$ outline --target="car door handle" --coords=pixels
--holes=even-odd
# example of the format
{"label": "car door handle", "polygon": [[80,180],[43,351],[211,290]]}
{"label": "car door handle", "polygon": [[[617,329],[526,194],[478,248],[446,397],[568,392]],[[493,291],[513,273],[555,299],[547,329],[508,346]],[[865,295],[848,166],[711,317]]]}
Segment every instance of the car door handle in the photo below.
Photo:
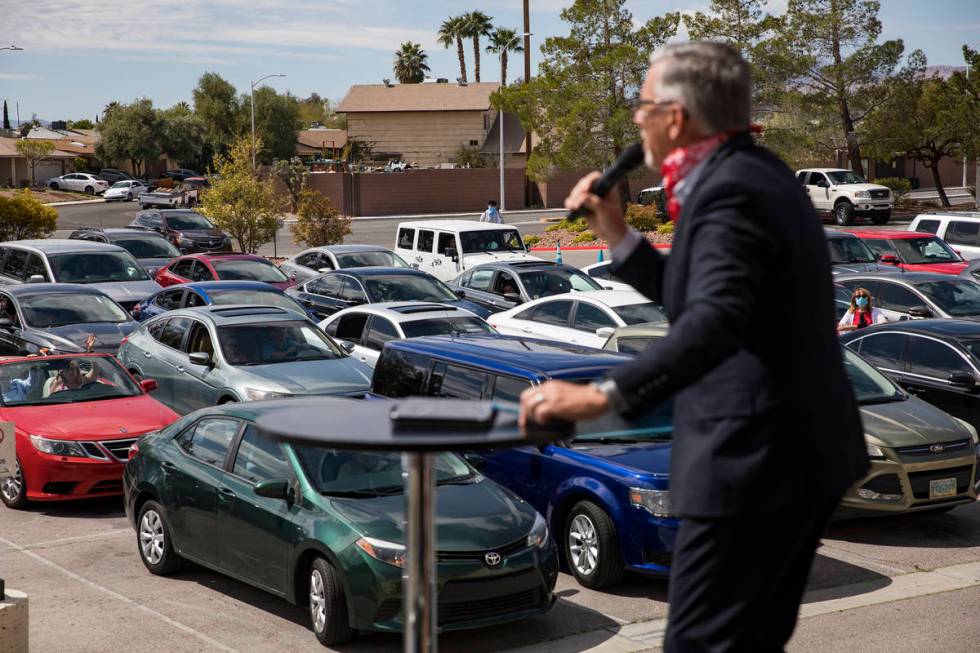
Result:
{"label": "car door handle", "polygon": [[176,371],[179,373],[184,373],[185,371],[185,369],[181,366],[177,365],[179,366],[176,366]]}
{"label": "car door handle", "polygon": [[224,501],[230,501],[234,499],[235,495],[234,491],[229,488],[225,487],[220,487],[218,493],[218,499]]}
{"label": "car door handle", "polygon": [[530,328],[526,327],[521,327],[521,331],[522,331],[525,333],[532,333],[532,331]]}
{"label": "car door handle", "polygon": [[166,475],[176,471],[177,467],[173,463],[167,462],[162,462],[161,467]]}
{"label": "car door handle", "polygon": [[146,351],[144,351],[143,354],[145,358],[150,358],[152,357],[150,353]]}

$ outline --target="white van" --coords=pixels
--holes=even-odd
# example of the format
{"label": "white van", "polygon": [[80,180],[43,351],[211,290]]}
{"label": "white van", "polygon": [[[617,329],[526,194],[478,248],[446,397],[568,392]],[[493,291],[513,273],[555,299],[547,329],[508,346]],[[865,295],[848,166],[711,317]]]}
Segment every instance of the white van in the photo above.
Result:
{"label": "white van", "polygon": [[980,258],[980,212],[941,212],[922,214],[918,215],[907,228],[912,231],[934,234],[951,246],[965,259],[970,260]]}
{"label": "white van", "polygon": [[529,255],[517,228],[508,225],[464,220],[432,220],[400,223],[397,228],[395,252],[412,266],[429,273],[443,281],[451,281],[463,271],[483,263],[506,261],[540,261],[541,259]]}

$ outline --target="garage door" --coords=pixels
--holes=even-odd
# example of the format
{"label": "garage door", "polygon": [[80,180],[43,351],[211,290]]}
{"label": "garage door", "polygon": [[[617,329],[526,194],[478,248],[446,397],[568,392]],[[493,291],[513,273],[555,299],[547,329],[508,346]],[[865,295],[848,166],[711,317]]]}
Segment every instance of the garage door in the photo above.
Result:
{"label": "garage door", "polygon": [[35,171],[35,178],[38,184],[46,184],[48,179],[61,175],[62,166],[61,162],[55,161],[45,161],[37,164]]}

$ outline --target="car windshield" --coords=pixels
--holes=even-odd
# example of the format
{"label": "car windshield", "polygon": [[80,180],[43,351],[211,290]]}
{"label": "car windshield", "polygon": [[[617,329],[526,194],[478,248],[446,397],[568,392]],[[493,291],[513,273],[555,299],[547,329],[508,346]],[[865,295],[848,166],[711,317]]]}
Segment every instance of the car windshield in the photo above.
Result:
{"label": "car windshield", "polygon": [[567,293],[573,290],[580,291],[598,290],[603,288],[589,276],[576,270],[559,269],[538,270],[520,273],[519,276],[528,294],[531,299]]}
{"label": "car windshield", "polygon": [[624,321],[626,325],[632,325],[644,323],[657,323],[667,321],[667,316],[662,307],[652,302],[634,304],[611,307],[614,312]]}
{"label": "car windshield", "polygon": [[860,184],[867,183],[863,177],[851,171],[831,171],[826,173],[830,178],[832,183],[836,185],[847,184]]}
{"label": "car windshield", "polygon": [[212,290],[207,292],[214,305],[258,305],[273,306],[296,311],[302,314],[307,313],[303,307],[289,296],[273,290],[267,291],[255,289],[247,290]]}
{"label": "car windshield", "polygon": [[135,396],[141,394],[141,390],[111,357],[94,357],[40,357],[21,362],[0,365],[0,399],[5,407],[17,406],[63,404]]}
{"label": "car windshield", "polygon": [[980,285],[967,279],[959,279],[951,278],[938,281],[919,283],[915,284],[916,289],[924,294],[943,311],[949,315],[955,317],[975,316],[980,315]]}
{"label": "car windshield", "polygon": [[963,339],[959,340],[960,344],[966,348],[976,359],[980,360],[980,339]]}
{"label": "car windshield", "polygon": [[128,252],[77,252],[79,253],[49,255],[48,259],[56,281],[64,283],[79,283],[84,284],[95,283],[135,281],[144,281],[149,279],[145,271]]}
{"label": "car windshield", "polygon": [[845,347],[842,349],[845,369],[858,403],[863,405],[905,400],[906,396],[886,377],[856,354]]}
{"label": "car windshield", "polygon": [[576,429],[572,444],[585,445],[601,444],[620,445],[651,441],[668,441],[672,439],[673,423],[673,400],[668,400],[634,419],[626,420],[613,413],[609,413],[597,419],[580,422],[576,425]]}
{"label": "car windshield", "polygon": [[957,262],[963,260],[948,245],[936,236],[927,236],[919,238],[898,238],[888,240],[903,263],[910,264],[924,264]]}
{"label": "car windshield", "polygon": [[345,269],[350,268],[369,267],[373,266],[380,267],[392,267],[409,268],[410,266],[400,257],[392,252],[382,251],[365,251],[340,254],[336,254],[339,268]]}
{"label": "car windshield", "polygon": [[[395,452],[377,452],[343,451],[304,445],[292,445],[308,480],[319,493],[330,496],[364,497],[402,493],[404,485],[402,454]],[[434,455],[434,465],[437,483],[470,482],[479,480],[479,475],[455,453],[442,452]]]}
{"label": "car windshield", "polygon": [[455,293],[444,283],[432,277],[415,274],[403,275],[376,275],[367,276],[362,279],[367,293],[372,302],[415,301],[454,301],[458,299]]}
{"label": "car windshield", "polygon": [[847,238],[838,238],[828,239],[828,247],[832,264],[861,263],[870,263],[875,262],[876,258],[867,245],[861,239],[854,237]]}
{"label": "car windshield", "polygon": [[466,231],[459,233],[464,253],[479,253],[501,251],[526,251],[517,229],[498,229],[496,230],[474,231]]}
{"label": "car windshield", "polygon": [[216,228],[205,217],[195,212],[188,211],[164,216],[167,225],[170,229],[179,231],[190,230],[206,230]]}
{"label": "car windshield", "polygon": [[482,319],[475,317],[453,317],[449,318],[431,318],[402,323],[401,326],[407,338],[440,335],[456,335],[478,333],[495,333],[494,329]]}
{"label": "car windshield", "polygon": [[119,181],[112,185],[112,188],[117,189],[126,189],[131,187],[131,181]]}
{"label": "car windshield", "polygon": [[343,354],[321,331],[308,322],[294,321],[278,321],[220,327],[217,332],[221,349],[228,363],[235,366],[250,366],[314,360],[327,360],[341,358]]}
{"label": "car windshield", "polygon": [[153,258],[172,258],[180,256],[180,252],[175,246],[165,239],[160,237],[153,237],[149,236],[145,237],[136,236],[132,237],[127,236],[126,238],[115,240],[111,243],[125,249],[138,259]]}
{"label": "car windshield", "polygon": [[283,282],[288,281],[286,275],[273,264],[264,260],[246,259],[224,259],[220,260],[212,260],[211,263],[221,280],[245,280],[267,282]]}
{"label": "car windshield", "polygon": [[26,323],[30,326],[38,328],[56,327],[72,324],[99,323],[123,323],[133,319],[121,307],[108,297],[91,294],[53,294],[46,293],[20,298],[20,304]]}

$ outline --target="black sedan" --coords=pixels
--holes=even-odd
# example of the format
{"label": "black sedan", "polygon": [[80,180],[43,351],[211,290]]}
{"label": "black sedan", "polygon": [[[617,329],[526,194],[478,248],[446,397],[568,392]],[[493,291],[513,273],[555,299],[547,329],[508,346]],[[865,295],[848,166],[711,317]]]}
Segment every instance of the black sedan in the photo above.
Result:
{"label": "black sedan", "polygon": [[431,303],[444,303],[465,309],[484,319],[492,312],[481,305],[463,298],[463,292],[455,292],[447,285],[426,272],[408,268],[378,267],[362,267],[335,271],[323,274],[285,291],[320,317],[325,318],[342,309],[368,303],[417,301]]}
{"label": "black sedan", "polygon": [[525,302],[544,297],[576,291],[602,290],[602,286],[591,277],[574,267],[542,261],[517,261],[481,264],[461,274],[450,284],[453,289],[462,292],[465,298],[478,303],[494,312],[507,310]]}
{"label": "black sedan", "polygon": [[74,353],[86,351],[86,343],[90,336],[94,336],[93,352],[116,354],[122,339],[138,326],[138,322],[117,303],[99,290],[86,285],[46,283],[4,286],[0,292],[0,356],[12,356],[36,354],[42,349],[58,352]]}
{"label": "black sedan", "polygon": [[971,320],[929,319],[904,321],[879,325],[846,333],[840,337],[847,347],[857,352],[896,381],[907,391],[980,429],[980,323]]}

